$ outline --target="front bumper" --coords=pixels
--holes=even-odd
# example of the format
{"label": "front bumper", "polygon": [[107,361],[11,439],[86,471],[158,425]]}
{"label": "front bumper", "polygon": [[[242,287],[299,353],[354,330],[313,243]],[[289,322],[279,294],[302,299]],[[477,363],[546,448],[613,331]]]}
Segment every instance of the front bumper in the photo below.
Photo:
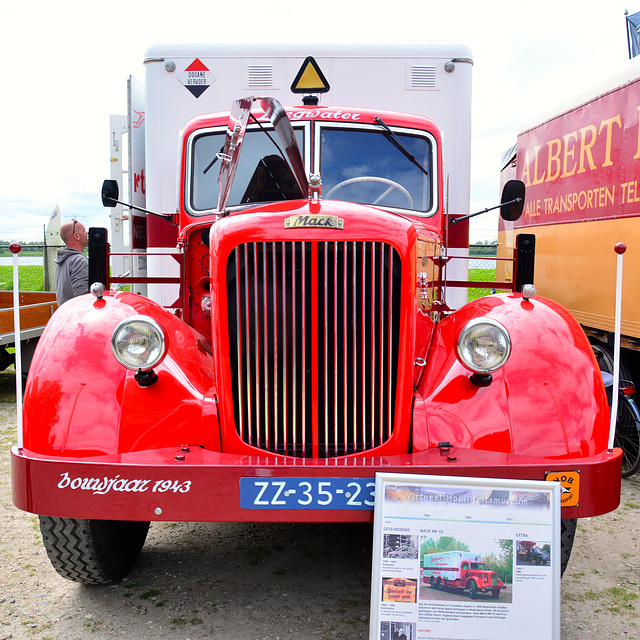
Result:
{"label": "front bumper", "polygon": [[580,480],[578,505],[562,507],[562,518],[595,516],[614,510],[619,505],[621,480],[621,449],[613,449],[589,458],[549,459],[456,448],[448,450],[430,449],[422,452],[392,456],[314,460],[237,455],[212,452],[193,446],[162,449],[88,458],[50,458],[14,446],[11,450],[13,503],[20,509],[41,515],[76,518],[153,521],[348,522],[373,522],[373,508],[356,510],[308,509],[247,509],[240,506],[240,478],[374,478],[377,472],[443,476],[545,480],[546,475],[569,472]]}

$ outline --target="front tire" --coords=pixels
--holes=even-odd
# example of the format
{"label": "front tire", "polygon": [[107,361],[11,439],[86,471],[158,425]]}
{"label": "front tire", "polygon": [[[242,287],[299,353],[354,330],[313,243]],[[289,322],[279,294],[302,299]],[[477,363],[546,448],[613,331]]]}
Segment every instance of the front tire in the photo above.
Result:
{"label": "front tire", "polygon": [[127,575],[137,559],[145,541],[150,522],[142,522],[95,520],[39,516],[41,533],[49,559],[59,575],[67,579],[84,584],[106,584],[118,581]]}
{"label": "front tire", "polygon": [[478,591],[476,581],[472,580],[469,585],[470,594],[470,598],[473,599],[477,599],[477,597]]}

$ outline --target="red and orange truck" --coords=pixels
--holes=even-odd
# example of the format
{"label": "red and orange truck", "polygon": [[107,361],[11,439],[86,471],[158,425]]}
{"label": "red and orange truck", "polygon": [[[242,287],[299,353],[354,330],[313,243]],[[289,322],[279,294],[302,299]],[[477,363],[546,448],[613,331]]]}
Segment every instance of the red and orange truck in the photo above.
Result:
{"label": "red and orange truck", "polygon": [[422,559],[421,567],[422,571],[422,581],[434,588],[442,590],[451,589],[460,589],[468,592],[472,599],[477,598],[478,593],[491,593],[493,598],[498,598],[501,590],[506,587],[495,571],[489,570],[477,554],[460,551],[450,551],[437,553],[425,554]]}

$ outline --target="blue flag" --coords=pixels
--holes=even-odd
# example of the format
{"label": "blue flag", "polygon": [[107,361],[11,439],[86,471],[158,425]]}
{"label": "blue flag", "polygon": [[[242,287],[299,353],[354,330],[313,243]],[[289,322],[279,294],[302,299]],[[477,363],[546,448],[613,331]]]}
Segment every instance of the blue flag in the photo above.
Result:
{"label": "blue flag", "polygon": [[628,39],[629,51],[629,55],[630,59],[640,54],[640,12],[631,15],[627,15],[626,18]]}

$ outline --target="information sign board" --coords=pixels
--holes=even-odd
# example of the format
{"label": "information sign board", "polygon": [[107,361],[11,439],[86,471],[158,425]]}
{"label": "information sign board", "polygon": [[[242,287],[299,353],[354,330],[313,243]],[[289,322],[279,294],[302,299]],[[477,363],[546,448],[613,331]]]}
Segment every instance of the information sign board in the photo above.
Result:
{"label": "information sign board", "polygon": [[560,484],[554,482],[389,474],[376,474],[370,640],[510,640],[517,636],[519,640],[560,639]]}

